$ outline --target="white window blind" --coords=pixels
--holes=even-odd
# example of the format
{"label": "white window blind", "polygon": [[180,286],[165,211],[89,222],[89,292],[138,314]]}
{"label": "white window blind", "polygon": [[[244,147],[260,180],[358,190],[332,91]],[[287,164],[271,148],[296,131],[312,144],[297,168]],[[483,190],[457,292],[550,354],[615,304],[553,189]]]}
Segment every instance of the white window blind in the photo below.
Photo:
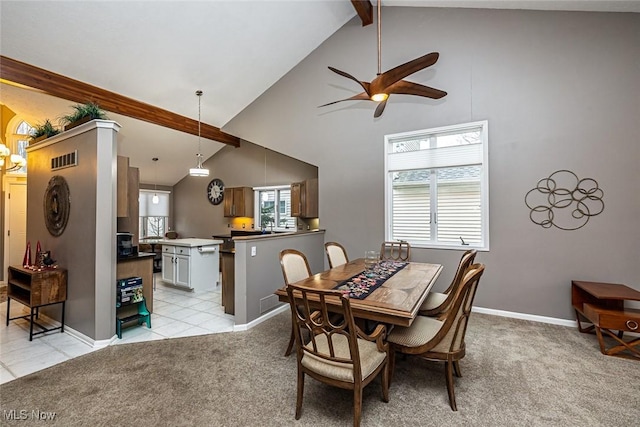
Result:
{"label": "white window blind", "polygon": [[488,249],[488,171],[487,121],[385,136],[386,194],[386,240],[405,240],[418,247],[452,247]]}
{"label": "white window blind", "polygon": [[[168,217],[170,210],[170,193],[164,191],[144,190],[139,190],[139,217]],[[152,201],[153,196],[157,194],[159,198],[159,203],[155,204]]]}

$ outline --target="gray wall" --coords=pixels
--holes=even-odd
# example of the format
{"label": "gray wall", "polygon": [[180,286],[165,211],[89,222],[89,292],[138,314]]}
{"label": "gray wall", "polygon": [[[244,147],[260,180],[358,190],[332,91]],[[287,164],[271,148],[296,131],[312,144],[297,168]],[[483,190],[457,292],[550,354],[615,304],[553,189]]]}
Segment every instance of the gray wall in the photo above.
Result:
{"label": "gray wall", "polygon": [[175,230],[183,237],[211,238],[212,234],[226,234],[230,232],[229,225],[231,218],[224,218],[223,203],[214,206],[207,200],[207,186],[212,179],[220,178],[227,188],[245,186],[249,187],[273,185],[282,185],[317,177],[318,173],[317,167],[246,141],[241,141],[241,146],[237,148],[229,146],[222,149],[204,163],[204,166],[210,170],[210,177],[186,177],[174,186],[173,203]]}
{"label": "gray wall", "polygon": [[[261,300],[264,300],[264,305],[278,302],[274,292],[285,285],[279,259],[279,253],[285,249],[295,249],[304,253],[308,260],[311,271],[315,274],[324,270],[324,231],[279,236],[275,237],[257,236],[242,238],[235,241],[235,325],[248,324],[269,310],[261,311]],[[251,256],[251,247],[256,247],[256,256]]]}
{"label": "gray wall", "polygon": [[[640,14],[409,8],[383,8],[382,71],[432,51],[442,54],[437,64],[406,79],[445,90],[450,94],[439,101],[407,96],[392,96],[381,119],[373,119],[374,103],[347,102],[320,109],[316,106],[359,93],[357,84],[326,69],[330,65],[364,80],[374,79],[377,66],[375,25],[362,28],[355,17],[227,125],[225,131],[319,166],[320,216],[327,240],[343,242],[351,258],[359,257],[365,249],[377,247],[384,238],[383,135],[479,120],[489,120],[490,204],[491,251],[480,253],[477,260],[488,265],[475,301],[475,306],[567,319],[574,318],[570,303],[570,279],[625,283],[640,290],[640,227],[636,226],[640,213],[639,181],[640,136]],[[597,180],[604,191],[605,211],[579,230],[570,232],[543,228],[530,222],[523,196],[542,178],[561,168]],[[452,277],[460,251],[416,249],[411,252],[413,260],[443,263],[446,268],[435,289],[443,289]]]}
{"label": "gray wall", "polygon": [[[115,272],[116,258],[115,249],[116,211],[116,138],[119,125],[108,121],[92,121],[30,147],[28,151],[27,240],[31,242],[33,255],[38,240],[43,250],[49,250],[60,267],[68,269],[68,280],[65,324],[92,339],[97,340],[111,339],[115,330]],[[70,190],[70,212],[67,225],[60,237],[53,236],[48,232],[44,220],[43,204],[44,196],[49,180],[54,175],[64,176]],[[50,171],[50,158],[77,150],[78,165],[56,171]],[[54,306],[51,314],[59,320],[59,306]],[[96,197],[97,193],[105,196]]]}

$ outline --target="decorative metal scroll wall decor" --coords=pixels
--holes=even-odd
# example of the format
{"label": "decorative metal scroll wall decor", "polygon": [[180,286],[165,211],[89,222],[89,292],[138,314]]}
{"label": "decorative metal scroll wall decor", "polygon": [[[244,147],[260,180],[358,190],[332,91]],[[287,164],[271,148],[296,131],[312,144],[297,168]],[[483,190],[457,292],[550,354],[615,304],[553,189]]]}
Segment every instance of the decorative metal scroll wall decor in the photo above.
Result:
{"label": "decorative metal scroll wall decor", "polygon": [[70,208],[70,194],[68,185],[64,177],[57,175],[51,178],[44,195],[44,214],[46,227],[51,235],[55,236],[59,236],[64,232],[69,218]]}
{"label": "decorative metal scroll wall decor", "polygon": [[525,194],[525,203],[530,210],[530,219],[536,224],[548,229],[553,226],[562,230],[572,231],[581,228],[586,225],[590,218],[604,212],[603,190],[599,188],[598,182],[591,178],[579,179],[576,174],[568,170],[558,170],[549,176],[538,181],[537,186]]}

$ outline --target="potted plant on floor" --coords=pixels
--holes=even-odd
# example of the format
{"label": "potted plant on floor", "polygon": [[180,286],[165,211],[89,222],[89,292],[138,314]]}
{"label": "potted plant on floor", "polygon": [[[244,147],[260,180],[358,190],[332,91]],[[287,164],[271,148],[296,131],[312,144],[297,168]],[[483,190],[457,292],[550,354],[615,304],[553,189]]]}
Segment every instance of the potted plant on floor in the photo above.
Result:
{"label": "potted plant on floor", "polygon": [[72,107],[75,111],[73,113],[62,117],[60,120],[65,131],[73,128],[89,121],[96,119],[107,119],[106,113],[101,109],[97,103],[91,102],[83,104],[78,104]]}
{"label": "potted plant on floor", "polygon": [[30,143],[33,144],[52,136],[56,135],[61,132],[59,129],[55,128],[48,118],[42,123],[34,126],[30,136]]}

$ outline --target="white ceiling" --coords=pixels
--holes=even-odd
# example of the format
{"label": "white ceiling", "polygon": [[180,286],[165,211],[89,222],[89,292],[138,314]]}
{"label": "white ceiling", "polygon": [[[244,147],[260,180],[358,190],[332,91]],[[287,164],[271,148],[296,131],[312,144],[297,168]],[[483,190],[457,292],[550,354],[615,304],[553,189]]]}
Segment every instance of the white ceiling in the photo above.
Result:
{"label": "white ceiling", "polygon": [[[198,115],[198,100],[194,91],[202,89],[202,121],[221,128],[354,16],[355,11],[349,0],[165,1],[2,1],[0,5],[0,51],[3,55],[196,119]],[[109,117],[122,125],[119,140],[119,154],[130,157],[130,165],[140,168],[141,182],[173,185],[187,174],[188,167],[194,167],[198,141],[197,137],[111,113]],[[640,1],[473,1],[382,0],[382,6],[504,8],[640,12]],[[61,115],[69,113],[72,102],[55,98],[42,93],[0,84],[0,101],[33,124],[48,118],[55,122]],[[202,139],[202,151],[207,159],[225,145]],[[151,160],[152,156],[160,159],[156,168]]]}

